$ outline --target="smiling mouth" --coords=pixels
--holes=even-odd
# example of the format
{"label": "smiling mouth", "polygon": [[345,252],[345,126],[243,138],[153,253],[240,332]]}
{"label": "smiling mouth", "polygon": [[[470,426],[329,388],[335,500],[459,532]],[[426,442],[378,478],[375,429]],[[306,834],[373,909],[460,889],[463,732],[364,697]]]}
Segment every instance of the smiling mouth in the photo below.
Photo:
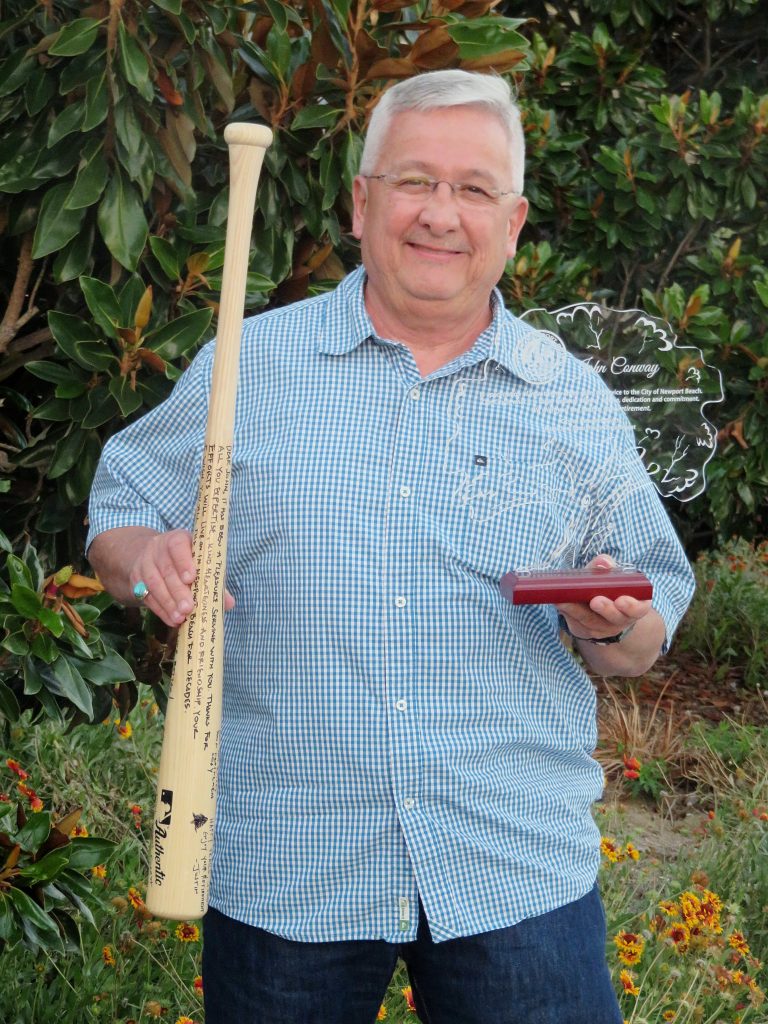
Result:
{"label": "smiling mouth", "polygon": [[414,241],[410,241],[406,243],[411,247],[421,252],[432,255],[439,256],[449,256],[462,255],[466,254],[464,250],[460,250],[437,247]]}

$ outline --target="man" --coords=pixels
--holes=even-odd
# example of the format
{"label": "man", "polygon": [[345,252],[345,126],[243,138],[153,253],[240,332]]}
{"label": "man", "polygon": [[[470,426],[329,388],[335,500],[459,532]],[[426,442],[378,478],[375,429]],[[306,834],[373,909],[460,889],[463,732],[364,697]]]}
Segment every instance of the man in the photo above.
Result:
{"label": "man", "polygon": [[[253,318],[244,328],[230,517],[224,711],[211,909],[205,919],[204,981],[208,1023],[367,1024],[374,1020],[398,956],[408,964],[418,1013],[425,1024],[611,1024],[622,1021],[605,962],[605,921],[595,884],[600,840],[589,810],[602,788],[602,772],[591,756],[596,736],[594,687],[559,636],[563,624],[588,664],[600,673],[640,674],[666,646],[691,595],[691,571],[635,451],[631,427],[595,373],[506,311],[496,287],[525,220],[522,131],[507,85],[500,78],[449,71],[426,74],[389,89],[374,112],[354,193],[354,234],[361,240],[363,266],[330,293]],[[127,604],[137,583],[148,587],[147,605],[171,625],[191,611],[194,569],[189,541],[213,352],[206,346],[166,402],[107,445],[93,493],[90,558],[109,590]],[[609,563],[614,559],[637,565],[654,583],[654,601],[595,598],[589,605],[513,606],[500,595],[499,579],[511,569]]]}

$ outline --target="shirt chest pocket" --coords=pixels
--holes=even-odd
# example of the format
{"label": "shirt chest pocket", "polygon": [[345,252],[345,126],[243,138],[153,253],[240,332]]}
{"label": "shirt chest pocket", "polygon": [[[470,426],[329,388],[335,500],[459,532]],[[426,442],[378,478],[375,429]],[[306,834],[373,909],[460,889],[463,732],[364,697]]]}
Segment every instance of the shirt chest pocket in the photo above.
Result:
{"label": "shirt chest pocket", "polygon": [[448,497],[449,532],[455,556],[473,570],[496,579],[512,569],[558,567],[577,564],[589,516],[590,499],[567,452],[562,447],[549,446],[533,457],[517,458],[503,451],[472,452],[458,446],[444,464]]}

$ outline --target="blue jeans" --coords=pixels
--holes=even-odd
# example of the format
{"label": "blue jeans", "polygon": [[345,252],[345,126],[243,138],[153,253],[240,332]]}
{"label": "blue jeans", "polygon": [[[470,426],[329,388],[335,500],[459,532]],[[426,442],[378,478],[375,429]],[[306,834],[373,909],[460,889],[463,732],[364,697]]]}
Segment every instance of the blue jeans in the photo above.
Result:
{"label": "blue jeans", "polygon": [[399,957],[407,967],[421,1024],[622,1024],[622,1017],[606,963],[604,912],[596,886],[586,897],[551,912],[496,931],[434,944],[422,911],[416,941],[397,945],[378,940],[308,943],[289,941],[231,919],[210,908],[204,920],[203,980],[207,1024],[373,1024]]}

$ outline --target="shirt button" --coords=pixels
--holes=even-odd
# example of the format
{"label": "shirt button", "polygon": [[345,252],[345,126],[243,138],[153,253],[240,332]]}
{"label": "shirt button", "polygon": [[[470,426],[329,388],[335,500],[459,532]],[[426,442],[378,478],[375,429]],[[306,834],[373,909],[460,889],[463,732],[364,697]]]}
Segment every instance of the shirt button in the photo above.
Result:
{"label": "shirt button", "polygon": [[406,486],[400,487],[400,495],[402,498],[406,498],[410,497],[411,493],[411,489]]}
{"label": "shirt button", "polygon": [[406,700],[401,698],[396,701],[395,706],[397,710],[403,712],[407,710],[407,704]]}
{"label": "shirt button", "polygon": [[396,607],[401,608],[405,606],[407,602],[406,597],[402,596],[397,596],[395,599],[395,603]]}
{"label": "shirt button", "polygon": [[420,391],[418,387],[413,387],[409,392],[411,400],[418,401],[420,398]]}
{"label": "shirt button", "polygon": [[415,800],[409,797],[404,799],[403,803],[403,807],[407,810],[412,810],[415,804]]}

